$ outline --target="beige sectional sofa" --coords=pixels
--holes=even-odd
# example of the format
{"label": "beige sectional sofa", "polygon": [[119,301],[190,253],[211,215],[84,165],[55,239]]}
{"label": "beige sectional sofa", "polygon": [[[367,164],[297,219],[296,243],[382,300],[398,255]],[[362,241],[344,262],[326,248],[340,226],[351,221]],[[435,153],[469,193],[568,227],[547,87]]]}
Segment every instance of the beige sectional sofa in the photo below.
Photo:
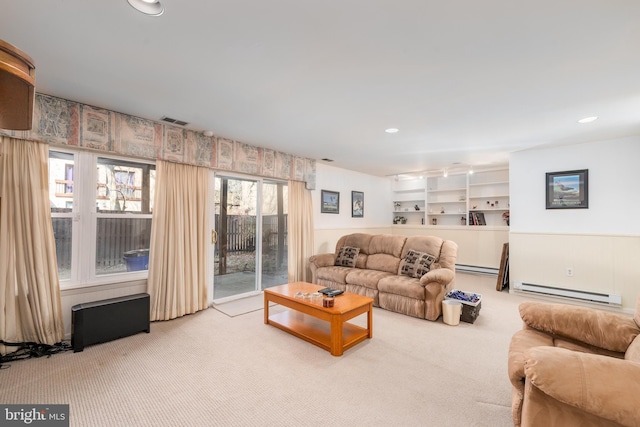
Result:
{"label": "beige sectional sofa", "polygon": [[391,311],[435,321],[442,313],[442,300],[455,278],[455,264],[458,248],[456,243],[433,236],[422,236],[376,235],[359,233],[342,236],[337,242],[335,252],[315,255],[310,258],[310,265],[313,283],[371,297],[374,305]]}

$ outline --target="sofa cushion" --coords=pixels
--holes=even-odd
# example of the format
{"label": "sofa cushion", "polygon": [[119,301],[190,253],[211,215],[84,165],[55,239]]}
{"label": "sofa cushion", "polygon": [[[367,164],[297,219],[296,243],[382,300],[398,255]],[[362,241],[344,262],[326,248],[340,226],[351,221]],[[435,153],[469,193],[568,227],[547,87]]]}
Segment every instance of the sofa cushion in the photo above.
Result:
{"label": "sofa cushion", "polygon": [[354,270],[354,269],[348,267],[336,266],[330,266],[324,267],[318,269],[316,273],[318,281],[328,281],[342,285],[346,284],[346,277],[348,273]]}
{"label": "sofa cushion", "polygon": [[406,242],[399,257],[405,258],[410,250],[428,253],[434,255],[436,259],[438,263],[444,240],[435,236],[412,236],[406,238]]}
{"label": "sofa cushion", "polygon": [[368,254],[387,254],[400,259],[404,245],[407,238],[403,236],[391,235],[375,235],[371,238]]}
{"label": "sofa cushion", "polygon": [[394,274],[397,274],[400,262],[400,259],[391,255],[382,253],[368,255],[366,266],[367,269],[374,270],[382,271]]}
{"label": "sofa cushion", "polygon": [[429,271],[436,257],[427,253],[411,250],[407,254],[402,263],[401,274],[416,278],[420,278]]}
{"label": "sofa cushion", "polygon": [[392,273],[374,270],[364,269],[354,269],[348,273],[346,279],[346,283],[353,285],[357,285],[376,290],[378,289],[378,284],[379,280],[385,277],[394,275]]}
{"label": "sofa cushion", "polygon": [[363,233],[354,233],[342,236],[338,241],[336,245],[335,254],[337,255],[340,248],[344,246],[348,246],[360,248],[360,255],[366,254],[367,256],[370,252],[369,251],[370,242],[374,235]]}
{"label": "sofa cushion", "polygon": [[349,246],[344,246],[340,248],[336,257],[335,265],[339,266],[350,267],[355,267],[357,258],[360,251],[360,248]]}

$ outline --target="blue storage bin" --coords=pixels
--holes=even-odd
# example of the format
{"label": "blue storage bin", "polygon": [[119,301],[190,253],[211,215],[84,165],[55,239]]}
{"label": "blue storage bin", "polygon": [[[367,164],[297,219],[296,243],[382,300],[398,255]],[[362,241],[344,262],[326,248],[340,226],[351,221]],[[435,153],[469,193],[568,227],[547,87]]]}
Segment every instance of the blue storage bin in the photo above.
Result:
{"label": "blue storage bin", "polygon": [[126,263],[127,271],[133,271],[148,270],[149,256],[149,249],[142,249],[138,250],[134,250],[125,252],[123,259]]}

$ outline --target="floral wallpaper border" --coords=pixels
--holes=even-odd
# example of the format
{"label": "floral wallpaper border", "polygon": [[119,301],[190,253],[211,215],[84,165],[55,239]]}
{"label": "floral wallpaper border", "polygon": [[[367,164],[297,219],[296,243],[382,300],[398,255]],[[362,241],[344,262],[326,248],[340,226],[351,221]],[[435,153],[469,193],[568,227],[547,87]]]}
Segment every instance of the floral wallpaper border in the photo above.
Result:
{"label": "floral wallpaper border", "polygon": [[316,165],[314,160],[215,136],[208,137],[199,132],[91,106],[60,98],[37,93],[35,97],[33,128],[29,131],[16,131],[0,129],[0,135],[45,142],[54,145],[65,145],[90,149],[120,155],[151,159],[158,159],[259,176],[307,182],[308,188],[315,188]]}

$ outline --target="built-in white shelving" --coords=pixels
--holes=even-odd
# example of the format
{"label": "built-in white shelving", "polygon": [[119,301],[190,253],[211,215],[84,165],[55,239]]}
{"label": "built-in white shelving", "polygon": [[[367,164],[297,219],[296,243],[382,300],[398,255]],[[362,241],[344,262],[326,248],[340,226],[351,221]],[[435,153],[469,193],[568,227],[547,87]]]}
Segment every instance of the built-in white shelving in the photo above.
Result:
{"label": "built-in white shelving", "polygon": [[424,224],[426,204],[425,182],[424,178],[416,178],[412,179],[394,181],[392,186],[393,192],[393,222],[399,224]]}
{"label": "built-in white shelving", "polygon": [[509,210],[509,168],[482,170],[472,174],[466,173],[449,174],[448,176],[429,176],[425,178],[412,178],[395,180],[392,184],[393,198],[393,222],[399,224],[423,224],[435,226],[443,225],[448,226],[456,225],[469,226],[483,225],[492,226],[508,226],[504,216]]}

